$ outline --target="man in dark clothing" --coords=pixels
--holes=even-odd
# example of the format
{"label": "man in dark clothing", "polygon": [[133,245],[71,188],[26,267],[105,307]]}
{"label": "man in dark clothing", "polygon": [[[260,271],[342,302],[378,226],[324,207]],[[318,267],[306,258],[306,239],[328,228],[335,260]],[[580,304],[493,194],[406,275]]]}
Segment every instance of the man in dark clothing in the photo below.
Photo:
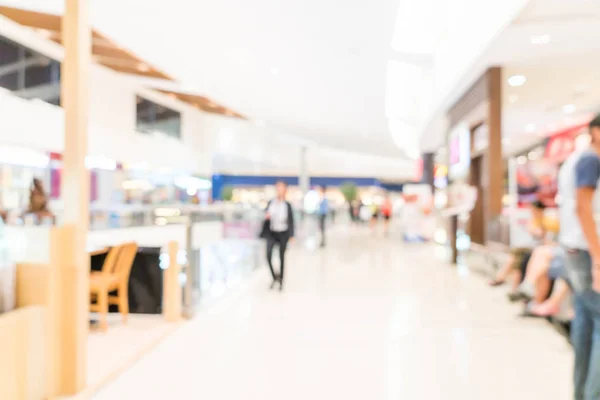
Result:
{"label": "man in dark clothing", "polygon": [[[270,222],[268,223],[267,246],[267,261],[272,274],[273,280],[270,288],[274,288],[277,283],[279,283],[279,289],[283,291],[283,286],[285,263],[285,253],[287,249],[288,242],[294,237],[294,223],[293,210],[291,204],[286,200],[287,188],[287,184],[280,180],[276,185],[277,196],[274,200],[270,201],[267,208],[266,219]],[[276,275],[272,262],[272,256],[275,245],[279,246],[280,266],[280,273]]]}

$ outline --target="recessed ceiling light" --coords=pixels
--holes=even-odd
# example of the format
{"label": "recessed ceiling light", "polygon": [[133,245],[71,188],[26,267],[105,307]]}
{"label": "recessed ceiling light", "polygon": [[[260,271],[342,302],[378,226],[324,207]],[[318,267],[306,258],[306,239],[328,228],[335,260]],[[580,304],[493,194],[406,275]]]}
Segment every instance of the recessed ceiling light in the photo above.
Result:
{"label": "recessed ceiling light", "polygon": [[519,97],[518,95],[510,95],[509,98],[508,97],[510,103],[516,103],[518,101]]}
{"label": "recessed ceiling light", "polygon": [[277,75],[279,72],[279,68],[273,67],[272,69],[271,67],[271,72],[273,75]]}
{"label": "recessed ceiling light", "polygon": [[512,75],[508,80],[508,84],[512,87],[518,87],[524,85],[527,79],[526,78],[524,75]]}
{"label": "recessed ceiling light", "polygon": [[526,125],[525,130],[526,132],[531,133],[535,132],[536,128],[536,125],[532,123]]}
{"label": "recessed ceiling light", "polygon": [[53,38],[55,35],[53,31],[48,30],[44,29],[38,29],[40,28],[34,30],[38,32],[38,33],[44,37],[44,38],[49,39]]}
{"label": "recessed ceiling light", "polygon": [[567,114],[571,114],[575,112],[576,110],[576,105],[572,104],[567,104],[562,107],[562,111]]}
{"label": "recessed ceiling light", "polygon": [[537,45],[542,45],[550,43],[551,39],[551,36],[547,34],[542,34],[544,35],[535,35],[530,37],[530,40],[532,44]]}

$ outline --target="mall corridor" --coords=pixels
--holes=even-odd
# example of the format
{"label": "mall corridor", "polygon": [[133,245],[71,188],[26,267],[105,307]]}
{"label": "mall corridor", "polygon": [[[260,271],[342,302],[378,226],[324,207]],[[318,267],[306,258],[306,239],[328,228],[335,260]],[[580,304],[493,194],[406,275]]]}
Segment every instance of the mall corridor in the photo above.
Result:
{"label": "mall corridor", "polygon": [[396,399],[493,400],[568,399],[571,392],[571,350],[567,342],[544,321],[518,319],[519,309],[508,304],[502,289],[491,290],[480,276],[469,273],[465,267],[453,268],[441,261],[440,249],[429,245],[402,245],[398,239],[375,238],[366,230],[335,231],[327,249],[319,251],[306,250],[300,243],[295,243],[291,252],[285,292],[270,291],[266,267],[258,271],[248,285],[220,302],[201,311],[197,316],[97,395],[95,400],[158,399],[205,399],[216,400],[259,399],[263,400],[328,399]]}

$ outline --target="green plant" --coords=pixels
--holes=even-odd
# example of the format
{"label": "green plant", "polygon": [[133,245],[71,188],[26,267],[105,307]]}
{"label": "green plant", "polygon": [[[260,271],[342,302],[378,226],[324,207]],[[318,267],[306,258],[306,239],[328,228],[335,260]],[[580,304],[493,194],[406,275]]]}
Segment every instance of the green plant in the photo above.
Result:
{"label": "green plant", "polygon": [[340,186],[340,190],[347,202],[352,202],[356,200],[358,195],[358,190],[356,185],[352,182],[345,182]]}
{"label": "green plant", "polygon": [[222,200],[225,201],[230,201],[233,199],[233,195],[234,189],[232,186],[224,186],[222,189],[221,194]]}

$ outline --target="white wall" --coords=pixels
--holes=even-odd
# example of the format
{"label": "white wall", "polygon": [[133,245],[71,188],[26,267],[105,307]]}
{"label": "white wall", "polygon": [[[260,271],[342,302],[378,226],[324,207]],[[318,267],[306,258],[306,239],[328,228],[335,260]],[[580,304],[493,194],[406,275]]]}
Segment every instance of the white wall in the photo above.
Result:
{"label": "white wall", "polygon": [[[102,155],[124,163],[138,163],[152,160],[152,164],[158,167],[166,167],[208,174],[210,173],[207,163],[199,163],[191,150],[197,142],[196,138],[198,130],[184,121],[181,141],[167,136],[152,136],[136,133],[135,125],[136,94],[181,112],[183,121],[193,120],[200,112],[193,107],[156,92],[145,89],[132,78],[98,65],[92,65],[90,84],[89,151],[90,155]],[[64,147],[64,117],[62,109],[37,101],[27,101],[3,92],[0,96],[0,117],[3,125],[0,131],[0,143],[7,143],[49,151],[61,152]],[[28,29],[0,16],[0,34],[25,45],[50,57],[61,60],[63,56],[63,48],[38,36]]]}
{"label": "white wall", "polygon": [[251,122],[226,119],[216,116],[205,116],[204,128],[211,133],[205,135],[206,145],[214,150],[213,159],[213,170],[218,173],[225,174],[254,175],[279,175],[283,176],[296,175],[300,172],[301,146],[307,146],[307,165],[310,176],[374,177],[393,180],[411,180],[416,176],[417,162],[409,161],[321,147],[311,144],[295,142],[289,136],[277,135],[266,128],[257,126]]}

